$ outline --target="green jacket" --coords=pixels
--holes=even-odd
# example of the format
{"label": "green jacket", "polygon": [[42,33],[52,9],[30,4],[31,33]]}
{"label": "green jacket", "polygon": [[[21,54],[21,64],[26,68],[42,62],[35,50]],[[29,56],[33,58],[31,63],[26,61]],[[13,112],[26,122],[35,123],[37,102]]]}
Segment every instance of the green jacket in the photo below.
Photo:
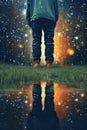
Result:
{"label": "green jacket", "polygon": [[29,22],[33,20],[35,20],[39,18],[46,18],[52,20],[54,20],[56,22],[57,21],[59,12],[58,11],[58,0],[27,0],[27,16],[28,22]]}

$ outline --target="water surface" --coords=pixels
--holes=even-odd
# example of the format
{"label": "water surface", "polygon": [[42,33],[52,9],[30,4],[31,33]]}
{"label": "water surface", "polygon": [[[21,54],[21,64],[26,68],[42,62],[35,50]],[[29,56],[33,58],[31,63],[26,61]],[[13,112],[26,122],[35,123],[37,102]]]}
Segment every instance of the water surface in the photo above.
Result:
{"label": "water surface", "polygon": [[83,89],[71,88],[68,86],[64,84],[59,84],[55,82],[48,81],[46,82],[41,82],[37,81],[29,85],[27,85],[20,89],[16,90],[10,90],[0,91],[0,130],[86,130],[87,128],[87,94]]}

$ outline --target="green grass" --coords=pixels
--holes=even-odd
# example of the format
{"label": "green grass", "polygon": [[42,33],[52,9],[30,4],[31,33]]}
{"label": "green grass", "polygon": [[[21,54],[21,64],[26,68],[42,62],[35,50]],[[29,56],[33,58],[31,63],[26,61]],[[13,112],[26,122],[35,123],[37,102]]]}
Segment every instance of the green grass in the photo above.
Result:
{"label": "green grass", "polygon": [[41,68],[35,69],[31,66],[22,66],[2,64],[0,64],[0,89],[4,89],[15,88],[20,87],[25,84],[32,83],[32,82],[37,80],[44,81],[50,80],[69,85],[71,87],[82,88],[87,89],[87,66],[55,66],[51,68],[47,68],[43,66],[39,67]]}

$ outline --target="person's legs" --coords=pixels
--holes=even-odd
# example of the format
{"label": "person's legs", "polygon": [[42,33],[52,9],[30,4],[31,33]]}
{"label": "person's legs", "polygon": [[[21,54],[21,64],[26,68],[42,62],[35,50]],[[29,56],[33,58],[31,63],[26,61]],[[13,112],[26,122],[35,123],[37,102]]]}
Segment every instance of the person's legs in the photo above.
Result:
{"label": "person's legs", "polygon": [[32,31],[33,41],[32,47],[33,51],[33,60],[35,61],[39,61],[40,63],[41,51],[41,39],[42,31],[42,27],[41,20],[39,19],[36,20],[31,22]]}
{"label": "person's legs", "polygon": [[54,36],[55,22],[54,21],[46,19],[44,19],[44,27],[43,27],[45,39],[45,46],[46,44],[45,53],[45,58],[46,56],[45,60],[48,62],[52,63],[54,59],[53,55],[54,51],[54,42],[53,38],[54,40]]}

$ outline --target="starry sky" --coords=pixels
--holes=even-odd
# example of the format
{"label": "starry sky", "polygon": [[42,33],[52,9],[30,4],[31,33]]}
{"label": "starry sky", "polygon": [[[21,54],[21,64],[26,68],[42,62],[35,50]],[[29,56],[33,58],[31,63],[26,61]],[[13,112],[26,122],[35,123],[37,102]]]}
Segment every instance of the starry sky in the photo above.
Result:
{"label": "starry sky", "polygon": [[[55,31],[55,35],[54,39],[55,45],[54,58],[55,56],[55,63],[75,65],[73,64],[79,64],[84,65],[82,64],[87,64],[87,45],[86,41],[87,33],[87,24],[86,22],[87,10],[86,8],[87,4],[86,0],[63,0],[59,0],[59,13],[60,13],[58,22],[57,23]],[[27,2],[26,0],[0,0],[0,61],[10,62],[18,64],[22,64],[29,63],[32,58],[31,51],[31,39],[32,41],[31,34],[31,30],[28,25],[26,18],[26,14]]]}

